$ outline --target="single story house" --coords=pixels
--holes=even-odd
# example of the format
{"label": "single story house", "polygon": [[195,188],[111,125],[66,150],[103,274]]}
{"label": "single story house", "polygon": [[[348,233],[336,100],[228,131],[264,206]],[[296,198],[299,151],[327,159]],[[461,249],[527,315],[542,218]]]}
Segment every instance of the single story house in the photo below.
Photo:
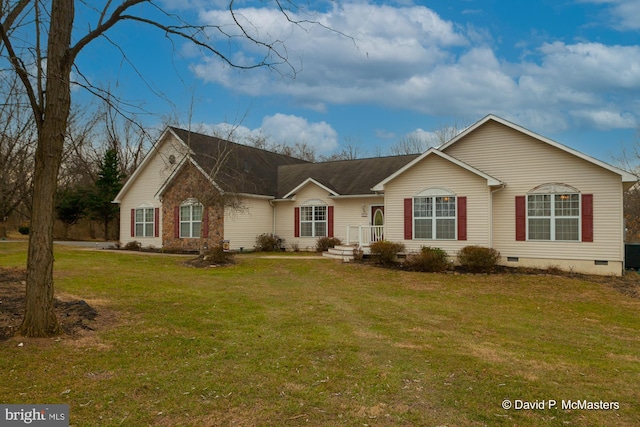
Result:
{"label": "single story house", "polygon": [[[440,147],[428,149],[424,154],[313,163],[172,127],[167,128],[115,199],[121,208],[120,239],[122,244],[136,240],[144,246],[197,249],[201,232],[210,246],[228,240],[231,249],[252,248],[258,234],[273,233],[284,239],[289,248],[312,249],[320,236],[338,237],[346,244],[366,246],[373,240],[383,239],[404,243],[408,251],[417,251],[423,246],[441,247],[452,256],[465,245],[477,245],[494,248],[500,252],[504,265],[545,268],[552,266],[575,272],[620,276],[624,270],[624,244],[623,193],[638,181],[635,175],[567,147],[494,115],[488,115]],[[233,195],[238,203],[221,209],[221,203],[205,202],[212,195]]]}

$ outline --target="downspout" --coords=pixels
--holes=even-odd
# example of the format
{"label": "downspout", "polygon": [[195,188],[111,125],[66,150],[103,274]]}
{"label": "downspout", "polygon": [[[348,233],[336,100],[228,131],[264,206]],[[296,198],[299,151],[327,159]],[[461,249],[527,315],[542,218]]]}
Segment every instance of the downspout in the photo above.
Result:
{"label": "downspout", "polygon": [[272,235],[275,235],[276,233],[276,207],[274,203],[273,204],[274,199],[270,199],[269,202],[269,203],[272,207],[273,211],[272,218],[273,218],[272,223]]}
{"label": "downspout", "polygon": [[501,183],[499,187],[494,189],[490,190],[489,211],[489,247],[493,249],[493,240],[494,236],[493,223],[493,213],[494,209],[493,200],[493,195],[494,193],[504,189],[506,185],[505,183]]}

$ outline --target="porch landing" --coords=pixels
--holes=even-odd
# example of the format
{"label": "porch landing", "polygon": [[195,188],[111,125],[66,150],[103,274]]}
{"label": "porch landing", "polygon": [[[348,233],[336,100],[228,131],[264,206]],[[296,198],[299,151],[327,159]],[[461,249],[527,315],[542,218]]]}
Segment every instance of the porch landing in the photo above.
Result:
{"label": "porch landing", "polygon": [[347,262],[352,261],[354,258],[353,252],[357,247],[356,243],[352,245],[340,245],[330,249],[322,254],[324,258],[325,257],[333,259],[338,259]]}

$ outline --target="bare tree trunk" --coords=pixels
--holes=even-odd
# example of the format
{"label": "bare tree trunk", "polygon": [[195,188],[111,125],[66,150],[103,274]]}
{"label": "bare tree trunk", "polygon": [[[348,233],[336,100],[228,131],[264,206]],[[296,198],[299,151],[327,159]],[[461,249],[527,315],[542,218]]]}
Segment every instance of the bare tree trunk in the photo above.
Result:
{"label": "bare tree trunk", "polygon": [[56,188],[71,100],[70,85],[70,75],[72,62],[69,53],[74,12],[74,0],[52,0],[50,31],[48,45],[45,107],[42,116],[37,118],[39,123],[38,130],[39,143],[36,151],[33,202],[28,254],[25,315],[19,331],[22,335],[36,337],[50,336],[59,334],[61,330],[54,311],[53,254],[53,231]]}

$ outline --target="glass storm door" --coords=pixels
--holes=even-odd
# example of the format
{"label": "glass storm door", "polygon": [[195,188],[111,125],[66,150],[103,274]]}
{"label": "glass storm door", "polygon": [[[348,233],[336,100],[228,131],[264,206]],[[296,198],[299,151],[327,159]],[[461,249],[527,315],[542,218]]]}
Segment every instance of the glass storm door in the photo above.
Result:
{"label": "glass storm door", "polygon": [[384,206],[372,206],[372,217],[371,215],[372,221],[372,231],[371,242],[379,241],[384,239],[383,233],[384,219]]}

